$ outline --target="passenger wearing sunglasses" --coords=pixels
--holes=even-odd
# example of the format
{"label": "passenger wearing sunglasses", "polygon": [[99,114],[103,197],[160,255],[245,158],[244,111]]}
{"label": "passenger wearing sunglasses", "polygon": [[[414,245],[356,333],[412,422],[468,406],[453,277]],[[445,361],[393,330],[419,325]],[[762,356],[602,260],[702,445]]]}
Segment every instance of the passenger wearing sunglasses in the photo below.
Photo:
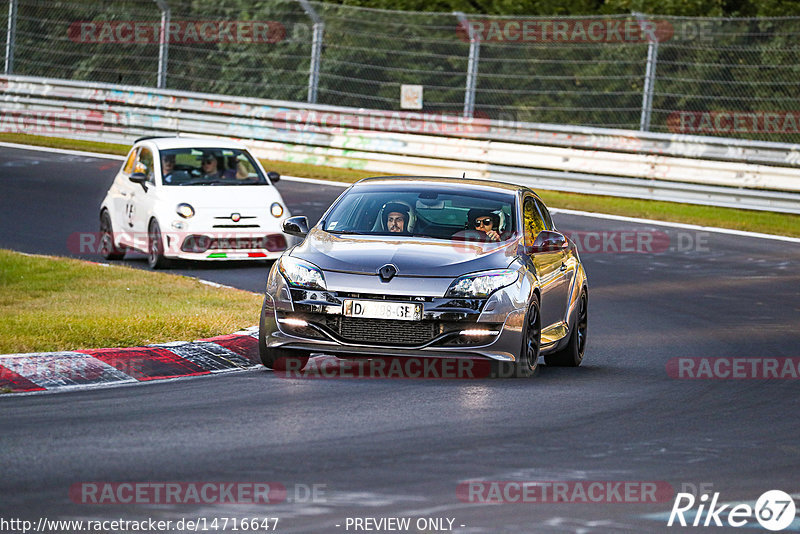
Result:
{"label": "passenger wearing sunglasses", "polygon": [[485,233],[488,239],[492,241],[500,241],[501,237],[499,231],[500,218],[498,214],[490,210],[483,208],[477,208],[469,210],[468,215],[467,229],[477,230]]}
{"label": "passenger wearing sunglasses", "polygon": [[219,168],[219,163],[217,159],[214,155],[210,153],[205,153],[201,161],[201,168],[203,176],[209,178],[219,178],[223,176]]}

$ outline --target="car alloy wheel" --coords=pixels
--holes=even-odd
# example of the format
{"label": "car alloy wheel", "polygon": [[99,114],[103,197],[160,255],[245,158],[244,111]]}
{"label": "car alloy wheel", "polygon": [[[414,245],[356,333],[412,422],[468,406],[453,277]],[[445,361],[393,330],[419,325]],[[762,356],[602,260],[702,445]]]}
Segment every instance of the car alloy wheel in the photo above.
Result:
{"label": "car alloy wheel", "polygon": [[153,220],[150,224],[150,227],[148,233],[148,252],[147,257],[149,266],[153,269],[160,269],[167,268],[171,262],[164,256],[163,243],[159,225],[157,221]]}
{"label": "car alloy wheel", "polygon": [[578,365],[583,357],[586,345],[588,325],[588,298],[586,292],[582,291],[580,299],[579,312],[576,332],[578,337],[577,341],[577,345]]}
{"label": "car alloy wheel", "polygon": [[580,365],[583,359],[587,338],[588,316],[588,295],[585,287],[581,292],[577,305],[577,313],[567,345],[561,350],[551,354],[545,355],[545,363],[550,366],[576,367]]}
{"label": "car alloy wheel", "polygon": [[526,317],[526,327],[524,361],[526,374],[533,374],[537,369],[540,350],[541,334],[541,326],[538,301],[534,301],[530,308]]}
{"label": "car alloy wheel", "polygon": [[113,229],[109,213],[105,210],[101,213],[100,220],[100,249],[99,251],[103,258],[109,260],[119,260],[123,258],[125,254],[125,249],[116,247],[113,240]]}

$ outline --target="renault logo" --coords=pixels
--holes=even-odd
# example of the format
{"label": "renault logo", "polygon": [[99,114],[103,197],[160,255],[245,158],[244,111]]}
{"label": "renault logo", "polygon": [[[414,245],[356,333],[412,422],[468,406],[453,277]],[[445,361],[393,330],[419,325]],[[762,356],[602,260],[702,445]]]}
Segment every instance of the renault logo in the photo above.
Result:
{"label": "renault logo", "polygon": [[378,274],[382,282],[388,282],[396,275],[398,270],[395,266],[391,264],[387,264],[382,267],[378,270]]}

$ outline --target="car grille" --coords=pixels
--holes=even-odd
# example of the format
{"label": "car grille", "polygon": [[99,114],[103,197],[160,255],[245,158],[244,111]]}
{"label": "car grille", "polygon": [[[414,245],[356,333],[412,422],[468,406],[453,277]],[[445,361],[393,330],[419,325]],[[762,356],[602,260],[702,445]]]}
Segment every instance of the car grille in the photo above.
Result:
{"label": "car grille", "polygon": [[332,316],[327,318],[327,326],[345,340],[350,342],[385,345],[396,345],[415,346],[425,344],[435,336],[435,323],[431,321],[399,321],[379,319],[370,319],[339,316]]}
{"label": "car grille", "polygon": [[201,253],[210,250],[224,250],[228,249],[241,250],[266,249],[270,251],[278,251],[285,250],[286,246],[286,240],[282,234],[272,234],[267,236],[215,237],[209,237],[205,235],[190,235],[185,238],[181,246],[181,250],[185,252]]}
{"label": "car grille", "polygon": [[266,249],[270,251],[278,251],[286,249],[286,241],[282,234],[276,234],[260,237],[242,237],[220,238],[211,238],[209,244],[208,249]]}

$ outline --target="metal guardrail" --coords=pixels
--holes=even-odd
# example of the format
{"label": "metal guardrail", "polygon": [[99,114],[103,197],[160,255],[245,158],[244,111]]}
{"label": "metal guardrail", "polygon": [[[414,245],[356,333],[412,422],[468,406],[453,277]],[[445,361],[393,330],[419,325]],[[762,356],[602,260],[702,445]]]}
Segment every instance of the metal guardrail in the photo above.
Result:
{"label": "metal guardrail", "polygon": [[401,174],[461,175],[521,183],[545,189],[795,213],[800,213],[800,146],[783,144],[526,123],[512,123],[417,113],[387,112],[124,86],[27,77],[9,76],[0,79],[2,130],[124,143],[142,135],[212,135],[244,140],[261,158],[327,165]]}

